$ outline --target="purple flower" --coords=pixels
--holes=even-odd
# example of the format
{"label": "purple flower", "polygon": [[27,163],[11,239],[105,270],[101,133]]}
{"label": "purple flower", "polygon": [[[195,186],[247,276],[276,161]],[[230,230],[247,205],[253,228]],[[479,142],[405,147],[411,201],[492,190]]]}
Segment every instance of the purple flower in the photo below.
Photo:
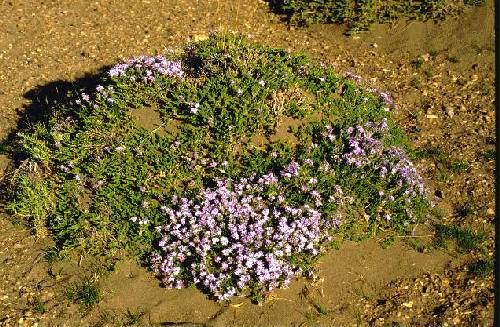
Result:
{"label": "purple flower", "polygon": [[308,159],[304,159],[303,161],[305,165],[306,164],[312,166],[314,163],[312,159],[306,158]]}
{"label": "purple flower", "polygon": [[190,102],[189,104],[190,112],[194,114],[196,114],[197,113],[200,106],[200,104],[196,102]]}
{"label": "purple flower", "polygon": [[171,61],[167,60],[162,55],[154,57],[141,56],[133,59],[129,59],[124,63],[117,64],[108,71],[109,76],[114,77],[125,77],[128,72],[130,81],[135,82],[138,78],[143,80],[145,82],[154,82],[155,80],[154,73],[163,76],[182,78],[184,76],[184,72],[179,61]]}
{"label": "purple flower", "polygon": [[297,162],[293,161],[292,162],[281,171],[280,170],[280,175],[286,178],[289,178],[297,176],[299,172],[300,167]]}
{"label": "purple flower", "polygon": [[[293,276],[302,270],[289,260],[290,256],[295,253],[307,253],[313,257],[321,252],[321,244],[328,239],[328,230],[336,226],[323,216],[319,210],[309,204],[299,207],[286,206],[284,196],[266,195],[265,188],[270,187],[279,187],[280,179],[271,172],[261,176],[255,175],[237,180],[227,179],[219,179],[215,181],[216,187],[202,189],[196,197],[191,199],[183,198],[179,199],[172,197],[171,207],[165,205],[160,208],[166,217],[166,224],[160,228],[162,237],[158,245],[160,250],[151,256],[153,268],[166,286],[174,288],[181,282],[191,281],[206,288],[219,300],[224,300],[234,295],[244,293],[252,281],[258,283],[266,290],[271,290],[277,287],[285,287]],[[293,161],[283,169],[290,174],[298,174],[299,165]],[[312,191],[312,196],[319,200],[321,195]]]}
{"label": "purple flower", "polygon": [[123,63],[119,64],[118,64],[111,68],[108,72],[109,76],[114,77],[120,76],[124,76],[126,72],[129,67],[129,64]]}

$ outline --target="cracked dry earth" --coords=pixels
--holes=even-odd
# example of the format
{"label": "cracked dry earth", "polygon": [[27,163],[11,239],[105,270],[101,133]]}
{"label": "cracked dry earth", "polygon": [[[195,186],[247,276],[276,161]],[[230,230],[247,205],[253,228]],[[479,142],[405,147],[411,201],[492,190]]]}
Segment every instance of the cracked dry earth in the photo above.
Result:
{"label": "cracked dry earth", "polygon": [[[371,31],[352,37],[345,36],[343,27],[317,24],[307,28],[289,28],[263,1],[223,0],[189,1],[185,0],[111,1],[4,0],[0,5],[0,140],[15,130],[18,119],[26,107],[39,108],[59,91],[56,86],[65,85],[125,58],[145,54],[156,54],[216,31],[233,31],[249,35],[254,41],[291,50],[302,50],[335,67],[341,74],[350,71],[361,76],[367,85],[391,92],[397,104],[395,114],[418,150],[433,149],[454,162],[464,163],[466,169],[450,170],[432,155],[417,160],[418,168],[435,192],[441,223],[469,228],[485,233],[484,250],[465,253],[429,246],[432,238],[424,229],[412,238],[401,238],[386,250],[375,240],[359,243],[346,242],[320,260],[318,281],[295,280],[289,289],[275,291],[262,306],[253,305],[247,299],[235,298],[229,303],[214,303],[196,289],[164,290],[147,271],[124,259],[118,263],[115,270],[104,275],[98,274],[99,264],[92,258],[72,258],[52,264],[45,259],[45,250],[50,244],[50,239],[37,239],[23,225],[13,224],[5,212],[0,219],[0,326],[214,326],[491,326],[493,322],[494,282],[492,271],[482,275],[471,274],[470,263],[478,259],[491,260],[494,256],[495,190],[495,127],[494,2],[490,0],[484,6],[467,9],[460,18],[437,23],[431,22],[399,21],[395,26],[374,26]],[[96,278],[103,294],[100,304],[85,313],[64,295],[70,282],[90,274]],[[10,159],[0,152],[0,179]]]}

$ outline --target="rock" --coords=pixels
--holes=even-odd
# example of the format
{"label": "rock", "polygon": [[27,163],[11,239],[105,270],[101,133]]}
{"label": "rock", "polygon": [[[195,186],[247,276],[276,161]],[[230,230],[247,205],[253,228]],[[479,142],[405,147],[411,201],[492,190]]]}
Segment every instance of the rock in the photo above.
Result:
{"label": "rock", "polygon": [[445,106],[444,108],[447,115],[451,118],[453,118],[454,114],[454,109],[450,106]]}

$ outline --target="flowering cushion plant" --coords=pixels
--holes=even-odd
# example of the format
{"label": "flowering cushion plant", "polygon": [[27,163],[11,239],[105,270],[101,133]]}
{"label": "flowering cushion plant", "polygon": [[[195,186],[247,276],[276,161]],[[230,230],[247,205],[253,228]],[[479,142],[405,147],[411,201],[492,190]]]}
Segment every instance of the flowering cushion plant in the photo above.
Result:
{"label": "flowering cushion plant", "polygon": [[[268,291],[287,285],[296,274],[312,275],[315,260],[338,240],[345,238],[358,239],[382,232],[387,239],[409,232],[414,224],[423,222],[429,205],[423,181],[410,159],[411,153],[404,136],[391,119],[392,98],[387,93],[357,84],[360,78],[352,73],[341,76],[325,65],[312,62],[307,56],[250,44],[243,36],[215,35],[202,42],[188,44],[182,52],[151,57],[143,56],[125,61],[109,69],[92,91],[84,90],[53,107],[45,119],[18,133],[17,142],[23,158],[13,177],[9,208],[14,215],[25,219],[39,235],[50,234],[61,254],[76,250],[97,255],[117,255],[122,248],[136,255],[155,272],[165,287],[197,286],[220,301],[235,295],[248,294],[259,302]],[[133,114],[143,107],[159,112],[158,128],[144,128]]]}

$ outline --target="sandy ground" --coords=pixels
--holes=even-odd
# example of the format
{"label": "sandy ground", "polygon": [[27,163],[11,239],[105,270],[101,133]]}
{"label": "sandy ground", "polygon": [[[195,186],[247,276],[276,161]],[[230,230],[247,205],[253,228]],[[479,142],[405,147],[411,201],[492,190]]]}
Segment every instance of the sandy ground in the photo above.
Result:
{"label": "sandy ground", "polygon": [[[98,306],[82,317],[78,306],[65,299],[64,290],[68,283],[92,271],[91,258],[85,258],[79,267],[76,259],[50,265],[44,258],[44,250],[51,242],[46,239],[36,239],[24,227],[12,224],[5,213],[0,219],[0,325],[11,326],[82,326],[127,325],[137,317],[139,326],[378,326],[490,326],[493,318],[493,276],[474,277],[467,273],[467,263],[480,255],[486,257],[494,255],[494,159],[486,155],[495,148],[494,12],[492,0],[482,7],[467,10],[460,18],[439,23],[402,21],[394,26],[374,26],[372,30],[356,37],[345,37],[342,26],[316,25],[302,29],[287,27],[262,1],[224,0],[47,1],[5,0],[0,3],[0,139],[14,131],[21,112],[40,110],[61,87],[86,76],[90,78],[103,67],[132,56],[159,53],[215,31],[234,31],[248,35],[255,41],[292,50],[303,50],[337,68],[340,73],[350,70],[362,76],[372,85],[391,92],[397,104],[396,116],[418,149],[437,148],[455,160],[468,163],[466,171],[444,173],[432,158],[417,161],[420,170],[434,190],[444,223],[470,227],[485,232],[487,239],[484,253],[458,254],[450,250],[432,249],[423,253],[418,252],[404,239],[384,250],[377,242],[347,243],[323,258],[319,268],[321,279],[313,283],[303,280],[294,281],[289,289],[276,292],[264,306],[251,305],[247,299],[236,298],[229,305],[212,302],[196,289],[174,291],[162,289],[151,275],[131,261],[120,262],[116,270],[99,280],[104,297]],[[6,155],[0,154],[0,179],[9,160]],[[413,62],[421,55],[424,63],[418,69]],[[38,302],[43,303],[46,313],[35,309]],[[466,215],[461,213],[464,206],[474,208]]]}

